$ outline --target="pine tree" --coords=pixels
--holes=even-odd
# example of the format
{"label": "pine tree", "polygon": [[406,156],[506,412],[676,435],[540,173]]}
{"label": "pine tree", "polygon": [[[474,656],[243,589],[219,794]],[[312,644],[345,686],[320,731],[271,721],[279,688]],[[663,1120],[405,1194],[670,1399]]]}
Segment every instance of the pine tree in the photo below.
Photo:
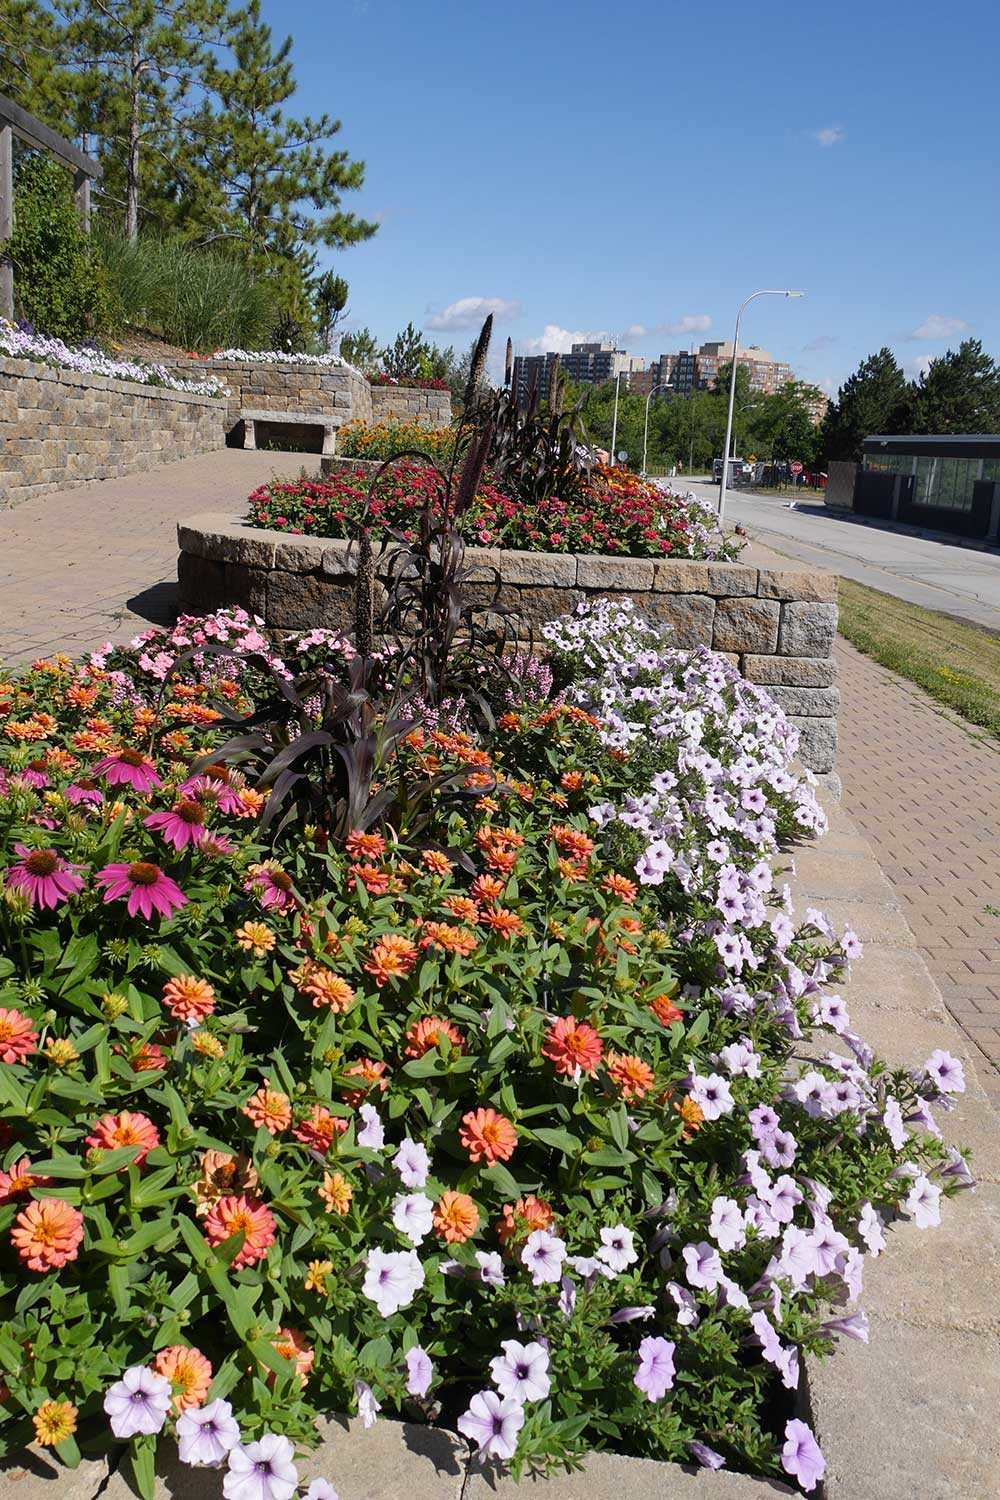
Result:
{"label": "pine tree", "polygon": [[275,48],[271,30],[261,19],[260,0],[250,0],[245,9],[232,13],[227,36],[228,60],[213,60],[203,74],[208,95],[192,125],[191,169],[197,185],[196,214],[206,237],[223,237],[243,247],[253,268],[279,280],[286,301],[307,307],[306,281],[314,269],[313,246],[341,248],[374,236],[378,226],[340,209],[341,194],[362,187],[365,165],[328,146],[341,129],[341,122],[327,115],[297,119],[284,116],[283,107],[296,91],[289,36]]}
{"label": "pine tree", "polygon": [[912,387],[913,422],[912,431],[925,433],[994,433],[1000,430],[1000,371],[992,358],[985,353],[979,340],[969,339],[962,342],[957,351],[949,351],[942,357],[933,361],[928,369]]}
{"label": "pine tree", "polygon": [[912,430],[907,383],[891,349],[885,347],[867,358],[839,389],[837,400],[830,408],[821,430],[821,448],[827,460],[860,460],[862,443],[865,437],[875,434],[905,433]]}

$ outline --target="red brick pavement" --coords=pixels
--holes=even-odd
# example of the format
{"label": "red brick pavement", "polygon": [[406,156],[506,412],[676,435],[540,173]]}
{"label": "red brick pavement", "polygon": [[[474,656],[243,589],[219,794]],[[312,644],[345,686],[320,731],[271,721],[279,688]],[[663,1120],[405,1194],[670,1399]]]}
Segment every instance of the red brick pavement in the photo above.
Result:
{"label": "red brick pavement", "polygon": [[844,806],[871,843],[950,1012],[982,1054],[981,1079],[995,1106],[1000,1108],[1000,916],[989,915],[987,906],[1000,907],[1000,745],[935,703],[921,690],[838,640],[842,702],[837,767],[844,784]]}

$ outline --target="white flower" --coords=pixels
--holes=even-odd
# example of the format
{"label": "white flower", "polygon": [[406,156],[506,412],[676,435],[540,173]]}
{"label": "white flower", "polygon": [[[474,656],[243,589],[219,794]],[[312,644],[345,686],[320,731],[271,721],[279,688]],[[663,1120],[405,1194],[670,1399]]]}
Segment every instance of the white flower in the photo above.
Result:
{"label": "white flower", "polygon": [[562,1266],[567,1254],[566,1244],[559,1238],[543,1228],[532,1232],[527,1239],[521,1253],[522,1262],[531,1274],[533,1283],[537,1287],[544,1284],[559,1281],[562,1274]]}
{"label": "white flower", "polygon": [[217,1399],[204,1406],[187,1409],[178,1417],[176,1427],[179,1457],[182,1463],[196,1466],[219,1467],[229,1452],[240,1443],[240,1431],[232,1413],[231,1404],[224,1400]]}
{"label": "white flower", "polygon": [[364,1428],[368,1429],[374,1425],[381,1406],[368,1384],[360,1380],[355,1380],[354,1387],[358,1405],[358,1412]]}
{"label": "white flower", "polygon": [[540,1344],[534,1341],[526,1345],[511,1339],[500,1342],[504,1353],[494,1358],[490,1363],[494,1384],[503,1396],[515,1399],[521,1403],[542,1400],[549,1394],[550,1387],[548,1351]]}
{"label": "white flower", "polygon": [[364,1103],[360,1107],[359,1112],[364,1122],[364,1128],[357,1133],[357,1145],[378,1151],[384,1147],[384,1126],[374,1106]]}
{"label": "white flower", "polygon": [[433,1228],[433,1201],[423,1193],[415,1193],[408,1195],[398,1195],[394,1198],[392,1206],[392,1221],[397,1230],[411,1240],[414,1245],[420,1245]]}
{"label": "white flower", "polygon": [[940,1208],[941,1188],[931,1182],[923,1173],[915,1178],[904,1205],[913,1216],[914,1221],[919,1228],[938,1227],[941,1222]]}
{"label": "white flower", "polygon": [[366,1261],[366,1273],[362,1288],[363,1294],[377,1306],[381,1315],[386,1318],[411,1303],[417,1290],[424,1285],[425,1275],[424,1270],[415,1251],[385,1252],[377,1248],[369,1251]]}
{"label": "white flower", "polygon": [[723,1251],[730,1251],[742,1248],[746,1241],[743,1220],[743,1214],[737,1202],[733,1199],[723,1195],[718,1195],[713,1200],[709,1224],[709,1232]]}
{"label": "white flower", "polygon": [[281,1435],[266,1433],[257,1442],[236,1446],[229,1454],[228,1471],[223,1482],[223,1494],[226,1500],[291,1500],[298,1485],[298,1473],[294,1463],[294,1448],[289,1439]]}
{"label": "white flower", "polygon": [[605,1227],[600,1230],[601,1248],[597,1250],[597,1259],[604,1262],[614,1272],[621,1273],[638,1260],[638,1255],[634,1247],[634,1237],[632,1232],[620,1223],[612,1228]]}
{"label": "white flower", "polygon": [[128,1368],[121,1380],[112,1385],[106,1393],[103,1404],[115,1436],[126,1441],[136,1435],[154,1435],[162,1429],[172,1404],[172,1394],[170,1381],[145,1366]]}

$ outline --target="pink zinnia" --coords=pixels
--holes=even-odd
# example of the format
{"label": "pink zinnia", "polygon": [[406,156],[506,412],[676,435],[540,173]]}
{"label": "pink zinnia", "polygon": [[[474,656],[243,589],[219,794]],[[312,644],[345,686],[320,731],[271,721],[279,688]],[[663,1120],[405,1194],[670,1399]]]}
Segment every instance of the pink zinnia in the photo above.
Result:
{"label": "pink zinnia", "polygon": [[204,841],[207,831],[205,827],[205,811],[200,803],[191,799],[183,799],[171,809],[153,814],[144,819],[145,826],[152,830],[161,832],[166,842],[181,851],[189,845],[198,846]]}
{"label": "pink zinnia", "polygon": [[149,921],[154,911],[168,918],[185,904],[188,899],[173,880],[156,865],[145,861],[131,864],[118,863],[109,865],[97,874],[96,881],[106,887],[104,898],[105,903],[128,896],[128,913],[133,916],[141,915]]}
{"label": "pink zinnia", "polygon": [[83,889],[83,880],[75,871],[77,867],[71,866],[52,849],[34,851],[20,844],[15,844],[15,851],[21,858],[21,862],[8,870],[5,877],[8,888],[26,891],[34,907],[55,908],[72,895],[78,894]]}
{"label": "pink zinnia", "polygon": [[94,768],[94,774],[104,776],[109,785],[128,785],[142,793],[162,784],[152,759],[138,751],[125,749],[104,757]]}

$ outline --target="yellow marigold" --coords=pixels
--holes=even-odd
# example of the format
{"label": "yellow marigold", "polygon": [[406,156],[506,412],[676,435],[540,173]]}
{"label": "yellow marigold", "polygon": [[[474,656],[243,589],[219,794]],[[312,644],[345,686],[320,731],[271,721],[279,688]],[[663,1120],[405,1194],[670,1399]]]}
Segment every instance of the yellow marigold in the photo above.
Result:
{"label": "yellow marigold", "polygon": [[76,1431],[78,1408],[68,1401],[44,1400],[33,1415],[32,1420],[35,1430],[37,1443],[41,1446],[55,1446],[67,1440]]}

